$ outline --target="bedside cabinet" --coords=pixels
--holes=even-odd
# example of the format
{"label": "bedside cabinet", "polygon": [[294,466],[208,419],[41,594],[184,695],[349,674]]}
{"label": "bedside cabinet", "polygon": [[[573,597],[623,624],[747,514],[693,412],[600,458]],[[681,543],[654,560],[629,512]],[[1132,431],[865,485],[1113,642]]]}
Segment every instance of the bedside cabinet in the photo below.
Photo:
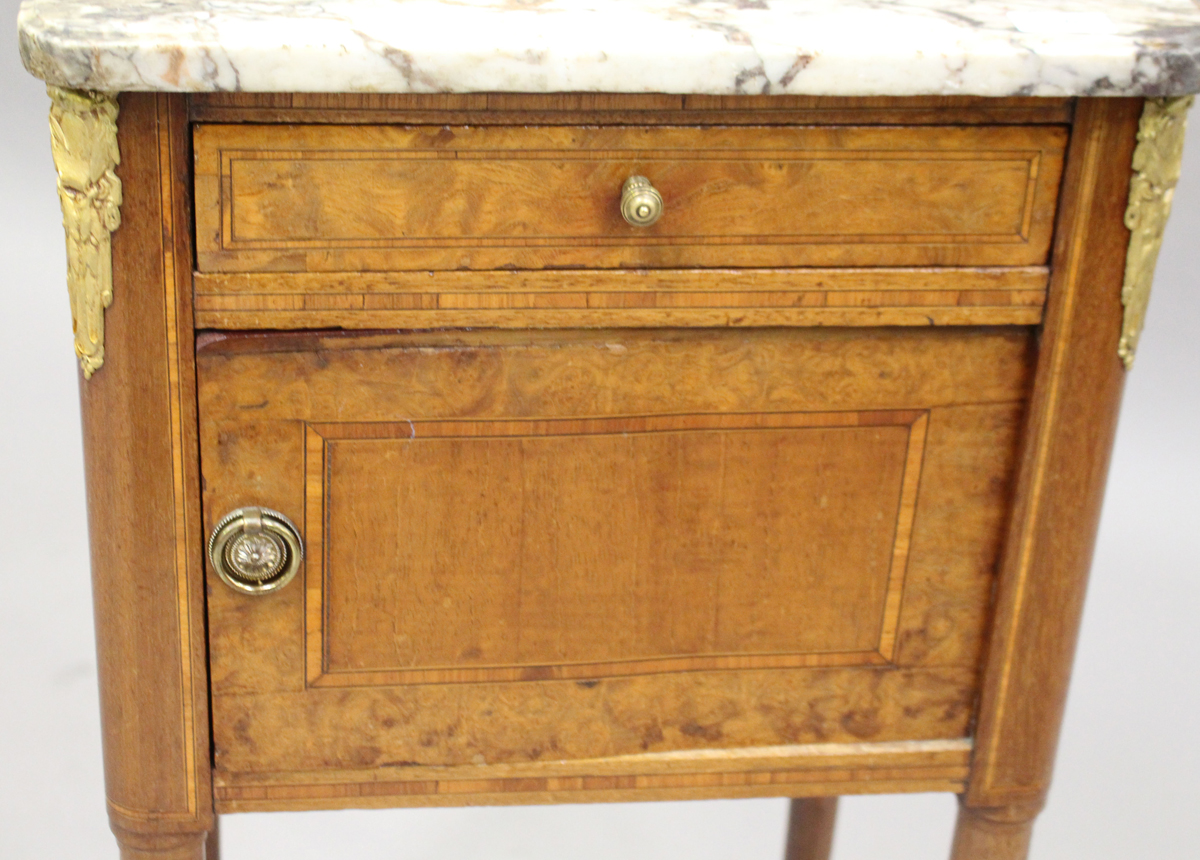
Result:
{"label": "bedside cabinet", "polygon": [[[123,94],[118,105],[120,226],[111,234],[111,306],[80,333],[88,378],[81,382],[110,816],[125,858],[202,858],[215,812],[775,796],[794,797],[790,860],[828,858],[834,797],[853,793],[947,791],[961,796],[954,860],[1021,860],[1047,791],[1121,390],[1177,169],[1184,102],[1114,99],[854,98],[586,95]],[[70,155],[73,121],[103,127],[107,101],[59,96],[59,149]],[[76,283],[106,286],[86,269],[108,234],[97,228],[78,241]]]}

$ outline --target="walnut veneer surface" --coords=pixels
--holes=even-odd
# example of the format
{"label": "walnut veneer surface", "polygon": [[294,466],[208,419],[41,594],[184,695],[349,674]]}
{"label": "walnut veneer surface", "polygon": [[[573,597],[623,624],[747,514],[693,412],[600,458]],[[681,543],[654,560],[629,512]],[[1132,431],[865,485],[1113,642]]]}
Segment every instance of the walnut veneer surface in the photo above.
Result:
{"label": "walnut veneer surface", "polygon": [[[915,127],[631,127],[356,126],[316,125],[288,126],[203,124],[196,129],[197,253],[199,271],[344,271],[477,269],[747,267],[811,265],[1038,265],[1046,262],[1066,134],[1057,126]],[[624,223],[611,198],[630,172],[649,175],[667,200],[669,216],[646,229]]]}
{"label": "walnut veneer surface", "polygon": [[[114,303],[107,313],[107,360],[82,389],[110,814],[125,858],[202,858],[215,812],[346,807],[951,791],[962,797],[954,860],[1021,860],[1047,791],[1124,372],[1117,353],[1127,232],[1123,220],[1141,99],[802,99],[628,96],[292,96],[124,94],[119,101],[123,224],[113,235]],[[295,583],[264,597],[229,590],[205,562],[206,535],[230,508],[275,507],[300,525],[308,555]],[[827,858],[834,807],[817,799],[794,806],[790,858]],[[662,190],[667,214],[651,229],[627,227],[617,209],[622,180],[644,173]]]}

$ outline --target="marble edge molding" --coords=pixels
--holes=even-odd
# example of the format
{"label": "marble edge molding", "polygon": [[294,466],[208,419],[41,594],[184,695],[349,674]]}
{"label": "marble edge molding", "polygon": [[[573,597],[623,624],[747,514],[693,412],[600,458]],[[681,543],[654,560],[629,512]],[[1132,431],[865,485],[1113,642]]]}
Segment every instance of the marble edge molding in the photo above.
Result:
{"label": "marble edge molding", "polygon": [[52,153],[58,177],[57,186],[62,211],[67,253],[67,276],[76,352],[84,377],[89,378],[104,363],[104,313],[113,301],[111,233],[119,227],[123,188],[115,170],[120,158],[117,136],[118,103],[114,95],[48,86]]}
{"label": "marble edge molding", "polygon": [[59,87],[99,91],[268,92],[636,92],[858,96],[952,95],[999,96],[1176,96],[1200,91],[1200,4],[1192,0],[936,0],[714,0],[99,0],[24,0],[19,15],[20,48],[25,65],[35,75]]}
{"label": "marble edge molding", "polygon": [[1124,309],[1122,330],[1117,353],[1128,370],[1132,367],[1138,342],[1144,323],[1157,261],[1170,211],[1175,187],[1180,177],[1187,115],[1194,102],[1194,96],[1149,100],[1145,102],[1137,134],[1137,145],[1134,151],[1128,201],[1124,220],[1130,234],[1121,298]]}

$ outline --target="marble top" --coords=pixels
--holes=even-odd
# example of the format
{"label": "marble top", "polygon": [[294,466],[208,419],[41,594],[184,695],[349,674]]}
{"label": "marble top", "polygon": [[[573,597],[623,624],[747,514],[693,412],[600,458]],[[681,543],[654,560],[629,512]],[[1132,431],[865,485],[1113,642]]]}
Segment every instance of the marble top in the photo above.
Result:
{"label": "marble top", "polygon": [[584,91],[722,94],[1066,96],[1081,95],[1181,95],[1200,91],[1200,6],[1196,0],[727,0],[90,0],[25,0],[19,14],[20,46],[25,65],[34,75],[59,86],[100,90],[377,92]]}

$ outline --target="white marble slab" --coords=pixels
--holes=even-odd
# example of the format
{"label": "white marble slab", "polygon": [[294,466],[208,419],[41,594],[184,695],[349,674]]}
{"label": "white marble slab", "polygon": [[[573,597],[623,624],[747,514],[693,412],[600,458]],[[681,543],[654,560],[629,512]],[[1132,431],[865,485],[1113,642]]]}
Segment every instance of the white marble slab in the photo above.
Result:
{"label": "white marble slab", "polygon": [[1200,91],[1200,8],[1194,0],[1011,0],[485,0],[25,0],[19,13],[20,48],[30,72],[56,85],[100,90],[385,92],[568,91],[843,95],[1178,95]]}

